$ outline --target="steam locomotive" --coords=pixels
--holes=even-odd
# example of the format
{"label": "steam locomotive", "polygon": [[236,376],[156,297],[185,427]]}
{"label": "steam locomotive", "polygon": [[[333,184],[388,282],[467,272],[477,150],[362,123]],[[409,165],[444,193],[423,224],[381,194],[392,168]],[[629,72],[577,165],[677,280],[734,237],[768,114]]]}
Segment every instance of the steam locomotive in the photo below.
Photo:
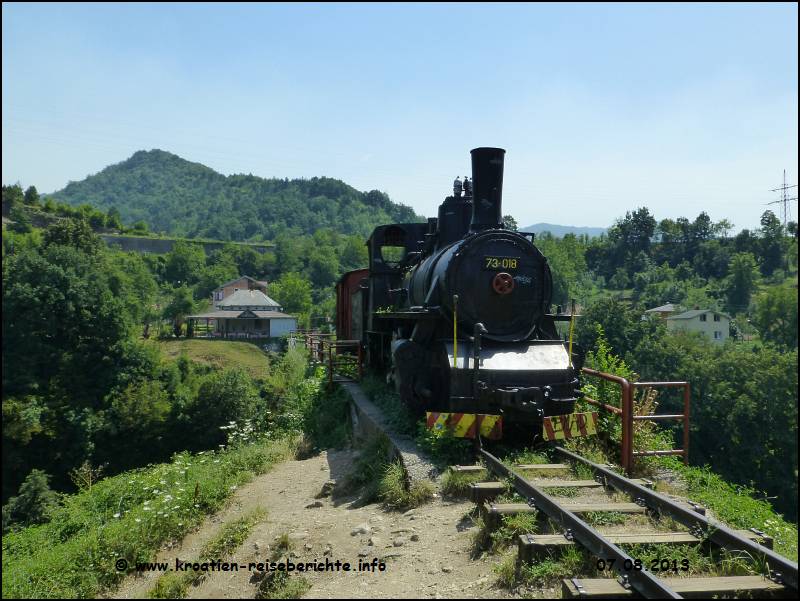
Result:
{"label": "steam locomotive", "polygon": [[570,318],[551,311],[552,275],[546,259],[533,242],[534,235],[505,229],[502,219],[502,190],[505,149],[478,148],[471,150],[472,178],[456,179],[452,193],[439,207],[438,216],[423,223],[390,224],[375,228],[367,243],[369,252],[369,268],[346,273],[337,284],[337,338],[361,341],[368,368],[385,373],[394,383],[403,401],[414,411],[501,415],[506,426],[519,425],[530,431],[542,425],[543,417],[573,413],[577,396],[583,352],[560,338],[554,322]]}

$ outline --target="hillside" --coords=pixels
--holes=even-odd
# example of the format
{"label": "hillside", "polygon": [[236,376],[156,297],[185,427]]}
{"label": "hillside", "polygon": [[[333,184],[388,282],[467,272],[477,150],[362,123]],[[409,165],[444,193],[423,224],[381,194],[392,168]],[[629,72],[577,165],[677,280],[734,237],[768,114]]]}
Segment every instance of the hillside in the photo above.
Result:
{"label": "hillside", "polygon": [[595,227],[583,227],[569,226],[545,223],[538,223],[520,229],[525,232],[532,232],[538,234],[545,232],[549,232],[556,237],[561,237],[570,233],[578,236],[586,234],[590,237],[596,237],[601,235],[607,231],[607,228]]}
{"label": "hillside", "polygon": [[378,191],[361,192],[339,180],[322,177],[307,179],[267,179],[250,175],[222,175],[207,167],[161,150],[137,151],[124,162],[111,165],[79,182],[70,182],[65,188],[50,195],[56,200],[75,205],[86,203],[106,211],[115,207],[126,225],[141,220],[153,230],[171,235],[237,241],[256,241],[272,239],[280,232],[290,228],[309,235],[321,227],[330,227],[342,233],[368,235],[374,226],[385,223],[420,221],[411,208],[391,201],[386,194]]}
{"label": "hillside", "polygon": [[153,343],[158,345],[164,357],[170,360],[176,360],[183,354],[198,364],[209,366],[216,369],[225,369],[238,367],[244,369],[252,378],[265,378],[269,372],[269,362],[265,353],[256,345],[249,342],[228,340],[178,339],[163,339]]}

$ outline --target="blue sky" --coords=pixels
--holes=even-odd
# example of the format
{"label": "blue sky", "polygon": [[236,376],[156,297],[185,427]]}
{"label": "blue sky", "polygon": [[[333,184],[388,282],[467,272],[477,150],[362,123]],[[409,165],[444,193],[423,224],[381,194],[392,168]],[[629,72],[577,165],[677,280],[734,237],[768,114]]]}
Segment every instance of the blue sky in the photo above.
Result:
{"label": "blue sky", "polygon": [[716,220],[727,218],[739,228],[756,226],[786,168],[791,183],[796,183],[798,159],[797,4],[634,5],[408,4],[180,5],[2,4],[2,180],[51,192],[143,149],[161,148],[224,173],[250,173],[266,177],[335,176],[362,190],[381,189],[425,215],[433,215],[455,176],[469,174],[469,149],[481,145],[507,148],[504,209],[524,225],[542,221],[572,225],[607,226],[630,209],[647,205],[657,217],[695,216],[704,209]]}

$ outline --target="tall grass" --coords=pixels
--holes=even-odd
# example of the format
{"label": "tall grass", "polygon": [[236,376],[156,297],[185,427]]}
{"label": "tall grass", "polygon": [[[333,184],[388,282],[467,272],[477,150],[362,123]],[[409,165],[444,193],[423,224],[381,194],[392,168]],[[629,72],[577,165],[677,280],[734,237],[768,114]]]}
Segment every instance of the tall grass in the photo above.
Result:
{"label": "tall grass", "polygon": [[207,515],[218,511],[238,487],[295,453],[297,438],[257,442],[216,452],[180,453],[171,462],[130,471],[99,482],[88,491],[65,497],[63,505],[56,511],[49,523],[25,529],[3,536],[2,573],[3,598],[78,598],[93,597],[118,583],[128,570],[119,571],[114,563],[121,559],[127,561],[130,570],[139,562],[150,561],[164,541],[182,538]]}

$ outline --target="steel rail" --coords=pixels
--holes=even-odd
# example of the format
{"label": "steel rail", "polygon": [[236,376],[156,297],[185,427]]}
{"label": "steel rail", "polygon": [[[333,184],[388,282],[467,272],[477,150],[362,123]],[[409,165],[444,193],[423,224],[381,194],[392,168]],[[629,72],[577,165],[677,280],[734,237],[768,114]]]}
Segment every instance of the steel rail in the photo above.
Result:
{"label": "steel rail", "polygon": [[556,451],[564,457],[588,466],[598,475],[603,477],[606,481],[619,490],[631,495],[633,499],[641,500],[649,507],[664,512],[689,528],[699,528],[707,532],[709,540],[721,547],[731,550],[743,550],[755,557],[764,557],[774,579],[797,592],[798,568],[797,564],[767,548],[741,536],[729,528],[675,502],[667,497],[634,482],[627,478],[561,447],[556,447]]}
{"label": "steel rail", "polygon": [[481,447],[480,453],[490,470],[505,478],[511,478],[518,493],[525,497],[531,505],[565,527],[574,539],[589,551],[598,557],[606,560],[613,559],[613,568],[620,576],[623,582],[647,598],[668,599],[682,599],[664,583],[647,570],[625,569],[625,565],[633,566],[635,560],[621,549],[606,539],[596,530],[567,509],[560,505],[538,488],[506,466],[497,458]]}

